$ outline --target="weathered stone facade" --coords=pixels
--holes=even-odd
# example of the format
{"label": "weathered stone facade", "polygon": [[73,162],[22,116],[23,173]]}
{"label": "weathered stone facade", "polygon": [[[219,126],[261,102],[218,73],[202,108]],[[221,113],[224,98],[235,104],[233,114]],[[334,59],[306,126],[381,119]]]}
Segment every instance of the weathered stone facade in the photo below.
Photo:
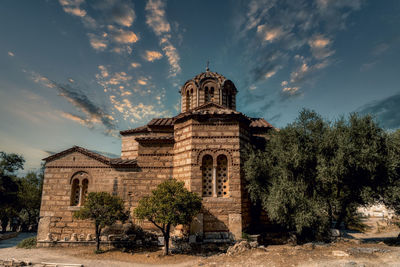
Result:
{"label": "weathered stone facade", "polygon": [[[189,190],[197,193],[203,197],[203,210],[192,223],[190,232],[200,234],[220,233],[236,238],[240,238],[243,230],[251,223],[250,204],[245,188],[242,168],[243,158],[241,151],[249,144],[262,144],[267,134],[274,128],[262,118],[250,118],[236,110],[236,86],[220,74],[208,70],[185,83],[180,92],[182,97],[182,112],[173,118],[156,118],[144,126],[120,132],[122,139],[121,158],[111,159],[79,147],[74,147],[46,158],[46,164],[38,236],[38,240],[45,240],[50,232],[53,239],[70,241],[72,233],[82,237],[95,233],[91,222],[73,219],[72,214],[84,204],[84,197],[87,192],[103,191],[118,195],[124,199],[126,208],[132,212],[142,197],[148,194],[161,182],[172,177],[182,181]],[[141,223],[144,229],[152,228],[151,223]]]}

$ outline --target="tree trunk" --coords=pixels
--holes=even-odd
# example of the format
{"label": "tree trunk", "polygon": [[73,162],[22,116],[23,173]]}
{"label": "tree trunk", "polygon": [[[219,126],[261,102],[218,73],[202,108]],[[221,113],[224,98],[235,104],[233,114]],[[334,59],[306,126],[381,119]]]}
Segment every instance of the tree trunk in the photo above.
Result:
{"label": "tree trunk", "polygon": [[342,207],[337,220],[336,223],[335,228],[338,229],[340,228],[340,226],[344,219],[346,215],[347,203],[348,202],[344,202]]}
{"label": "tree trunk", "polygon": [[169,253],[169,246],[170,230],[170,226],[172,225],[168,224],[167,223],[166,229],[164,233],[164,243],[165,241],[164,250],[164,255],[168,255]]}
{"label": "tree trunk", "polygon": [[96,242],[96,250],[99,251],[100,249],[100,233],[101,229],[100,229],[99,225],[96,224],[95,226]]}

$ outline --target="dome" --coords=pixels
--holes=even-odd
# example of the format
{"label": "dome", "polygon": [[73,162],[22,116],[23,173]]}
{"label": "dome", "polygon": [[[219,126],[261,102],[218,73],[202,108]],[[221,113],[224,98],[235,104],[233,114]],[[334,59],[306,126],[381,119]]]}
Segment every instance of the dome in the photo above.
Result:
{"label": "dome", "polygon": [[218,104],[227,108],[235,110],[236,108],[235,102],[235,98],[237,90],[233,82],[227,79],[222,75],[216,72],[212,72],[207,68],[207,72],[202,72],[191,79],[185,82],[180,91],[181,95],[181,111],[186,112],[205,104],[211,102]]}

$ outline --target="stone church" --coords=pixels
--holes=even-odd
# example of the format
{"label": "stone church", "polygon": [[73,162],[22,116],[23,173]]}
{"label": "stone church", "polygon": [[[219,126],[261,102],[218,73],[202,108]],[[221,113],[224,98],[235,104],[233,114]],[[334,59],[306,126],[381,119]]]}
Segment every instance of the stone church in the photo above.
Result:
{"label": "stone church", "polygon": [[[220,233],[235,238],[241,238],[242,231],[251,224],[251,205],[245,187],[244,174],[242,169],[243,159],[242,149],[249,145],[262,145],[268,133],[275,128],[262,118],[251,118],[236,110],[236,101],[237,89],[232,81],[217,73],[208,69],[204,72],[187,81],[181,88],[181,112],[177,116],[169,118],[154,118],[146,125],[136,128],[121,131],[122,145],[121,158],[110,158],[77,146],[50,156],[44,159],[46,164],[41,206],[38,240],[45,240],[49,233],[56,240],[68,240],[73,235],[86,235],[94,232],[93,224],[87,221],[80,221],[73,218],[73,212],[80,209],[88,192],[104,191],[119,196],[124,200],[126,208],[132,212],[142,197],[150,193],[159,183],[171,177],[184,182],[187,189],[202,196],[203,200],[203,208],[191,224],[190,231],[197,234]],[[146,229],[153,227],[150,223],[142,222],[141,226]]]}

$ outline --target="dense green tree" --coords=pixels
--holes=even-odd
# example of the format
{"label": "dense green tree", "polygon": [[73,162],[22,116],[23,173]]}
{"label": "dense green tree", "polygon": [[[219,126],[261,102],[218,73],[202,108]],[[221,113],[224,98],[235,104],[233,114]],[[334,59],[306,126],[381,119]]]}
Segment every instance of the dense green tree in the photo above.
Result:
{"label": "dense green tree", "polygon": [[23,165],[25,161],[22,156],[14,154],[8,154],[4,152],[0,152],[0,212],[0,216],[2,231],[5,231],[7,226],[9,222],[12,222],[13,218],[16,218],[18,213],[18,188],[19,188],[16,176],[16,172],[21,169],[23,169]]}
{"label": "dense green tree", "polygon": [[92,192],[88,194],[83,207],[78,211],[74,212],[74,217],[80,219],[89,219],[93,220],[95,225],[96,245],[96,251],[100,251],[100,237],[102,229],[106,226],[110,226],[118,221],[124,221],[128,218],[128,214],[124,209],[124,204],[122,199],[118,197],[105,192]]}
{"label": "dense green tree", "polygon": [[202,204],[202,199],[197,194],[190,192],[184,187],[184,183],[177,181],[174,179],[168,179],[162,183],[154,190],[150,196],[146,196],[139,201],[139,205],[135,210],[135,215],[138,219],[147,220],[153,223],[162,233],[164,237],[164,255],[168,255],[169,251],[169,243],[171,226],[176,226],[181,224],[185,225],[190,223],[195,215],[199,214]]}
{"label": "dense green tree", "polygon": [[326,234],[335,219],[337,228],[357,205],[363,205],[378,199],[380,190],[387,184],[387,155],[386,134],[373,120],[370,116],[361,117],[356,114],[351,114],[347,120],[342,118],[334,123],[327,122],[313,111],[303,110],[295,122],[271,135],[266,145],[265,151],[259,151],[249,150],[247,159],[244,164],[245,176],[248,182],[247,188],[253,202],[259,202],[268,215],[270,219],[291,230],[295,230],[300,238],[322,239]]}
{"label": "dense green tree", "polygon": [[35,172],[29,172],[26,176],[21,178],[18,180],[19,184],[18,196],[18,200],[20,208],[19,216],[21,220],[22,231],[36,230],[38,224],[41,200],[41,181],[40,174],[36,174]]}
{"label": "dense green tree", "polygon": [[398,130],[389,134],[388,139],[389,154],[388,165],[389,173],[388,178],[389,176],[389,182],[383,193],[383,199],[385,204],[394,210],[397,215],[400,215],[400,130]]}

